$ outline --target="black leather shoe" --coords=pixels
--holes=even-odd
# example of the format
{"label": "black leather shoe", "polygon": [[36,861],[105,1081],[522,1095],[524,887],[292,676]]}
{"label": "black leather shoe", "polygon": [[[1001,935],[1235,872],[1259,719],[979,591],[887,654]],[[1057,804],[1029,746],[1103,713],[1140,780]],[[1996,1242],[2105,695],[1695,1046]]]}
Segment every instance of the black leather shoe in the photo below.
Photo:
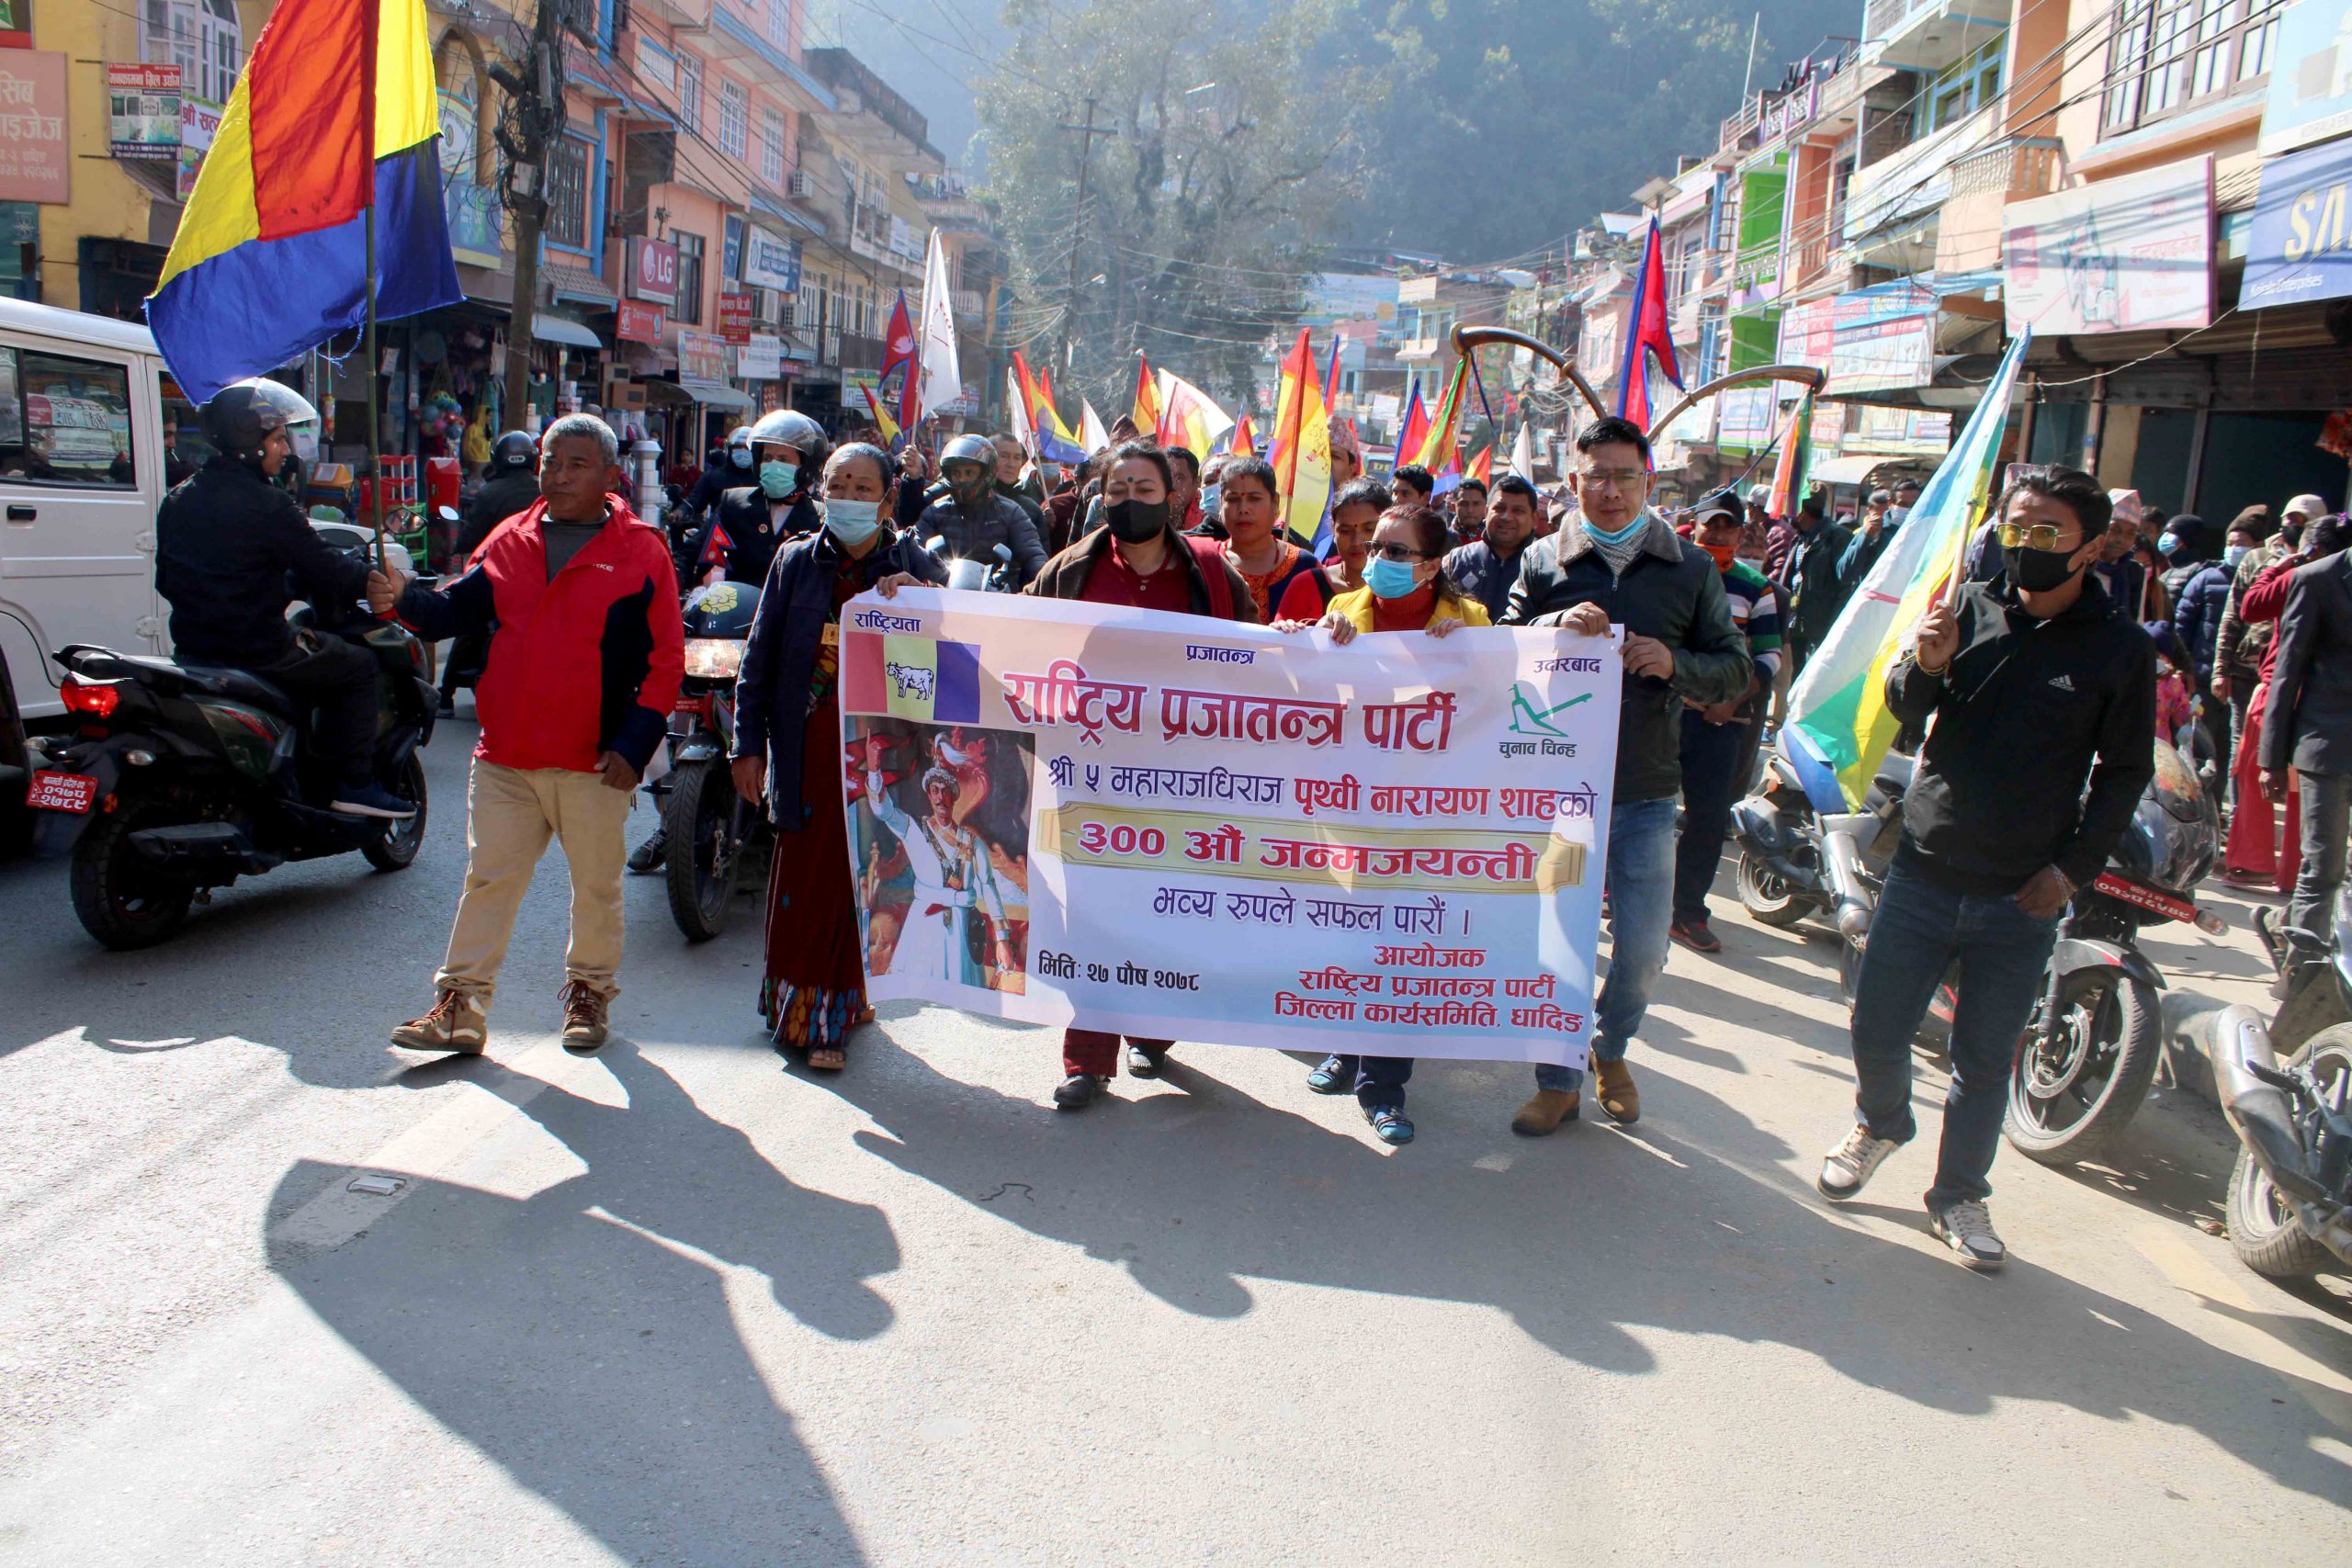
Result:
{"label": "black leather shoe", "polygon": [[1053,1100],[1058,1111],[1080,1111],[1087,1108],[1103,1093],[1104,1079],[1090,1074],[1074,1074],[1066,1078],[1054,1092]]}

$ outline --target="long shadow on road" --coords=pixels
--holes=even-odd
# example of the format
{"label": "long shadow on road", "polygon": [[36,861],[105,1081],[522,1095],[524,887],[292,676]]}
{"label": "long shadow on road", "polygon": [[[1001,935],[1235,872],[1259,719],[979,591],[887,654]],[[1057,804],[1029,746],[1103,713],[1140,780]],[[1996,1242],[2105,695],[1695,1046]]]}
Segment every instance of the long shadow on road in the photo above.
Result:
{"label": "long shadow on road", "polygon": [[[1556,1355],[1611,1372],[1643,1373],[1657,1365],[1638,1327],[1798,1348],[1857,1382],[1946,1412],[1984,1415],[2001,1400],[2054,1402],[2114,1421],[2143,1416],[2197,1432],[2287,1487],[2341,1499],[2352,1476],[2313,1440],[2342,1437],[2311,1404],[2340,1405],[2338,1395],[2204,1342],[2149,1313],[2021,1260],[1996,1280],[1975,1277],[1935,1252],[1849,1227],[1766,1168],[1790,1151],[1728,1105],[1682,1084],[1669,1087],[1633,1135],[1587,1124],[1532,1146],[1506,1138],[1481,1158],[1441,1154],[1431,1136],[1398,1155],[1232,1090],[1193,1066],[1170,1077],[1186,1093],[1111,1100],[1078,1118],[940,1075],[878,1040],[835,1087],[887,1131],[857,1134],[867,1150],[1004,1223],[1122,1265],[1139,1286],[1172,1306],[1204,1316],[1237,1317],[1252,1308],[1249,1277],[1497,1307]],[[1440,1098],[1475,1085],[1491,1100],[1493,1072],[1427,1063],[1414,1092],[1427,1134]]]}
{"label": "long shadow on road", "polygon": [[[314,1312],[430,1416],[571,1517],[623,1561],[721,1564],[860,1561],[859,1547],[780,1399],[789,1374],[754,1362],[738,1317],[772,1301],[805,1327],[831,1339],[865,1339],[888,1328],[892,1311],[865,1282],[899,1266],[897,1240],[878,1209],[802,1189],[781,1176],[737,1130],[708,1119],[668,1075],[616,1039],[601,1056],[628,1093],[621,1109],[547,1086],[524,1110],[590,1168],[524,1201],[429,1179],[368,1233],[333,1250],[275,1256],[273,1264]],[[352,1172],[304,1161],[283,1177],[274,1211],[291,1206]],[[472,1068],[485,1082],[506,1070],[484,1061]]]}

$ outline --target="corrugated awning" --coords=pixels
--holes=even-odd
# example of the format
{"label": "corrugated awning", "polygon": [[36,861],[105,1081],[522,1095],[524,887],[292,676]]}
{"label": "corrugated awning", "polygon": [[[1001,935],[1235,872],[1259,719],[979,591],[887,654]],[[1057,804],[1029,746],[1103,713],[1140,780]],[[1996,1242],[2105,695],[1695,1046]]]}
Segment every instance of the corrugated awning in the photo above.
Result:
{"label": "corrugated awning", "polygon": [[609,310],[618,303],[618,295],[596,275],[584,268],[556,262],[542,263],[542,274],[548,281],[552,299],[573,300]]}
{"label": "corrugated awning", "polygon": [[533,335],[539,341],[599,351],[605,346],[593,331],[582,324],[565,318],[540,313],[533,316]]}
{"label": "corrugated awning", "polygon": [[678,385],[697,402],[718,407],[735,409],[749,412],[753,406],[752,397],[739,389],[721,383],[681,377]]}

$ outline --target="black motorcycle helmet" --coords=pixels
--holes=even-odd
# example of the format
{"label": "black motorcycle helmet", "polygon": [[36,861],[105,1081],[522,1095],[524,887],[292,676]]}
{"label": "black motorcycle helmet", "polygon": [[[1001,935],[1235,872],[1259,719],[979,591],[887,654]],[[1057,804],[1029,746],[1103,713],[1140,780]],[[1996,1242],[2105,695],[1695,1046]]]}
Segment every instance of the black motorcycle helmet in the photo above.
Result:
{"label": "black motorcycle helmet", "polygon": [[536,469],[537,459],[536,439],[526,432],[515,430],[500,434],[493,446],[490,468],[493,474]]}
{"label": "black motorcycle helmet", "polygon": [[201,431],[217,450],[260,472],[264,444],[272,431],[308,423],[315,427],[320,417],[316,409],[292,389],[264,378],[253,378],[226,386],[199,408]]}

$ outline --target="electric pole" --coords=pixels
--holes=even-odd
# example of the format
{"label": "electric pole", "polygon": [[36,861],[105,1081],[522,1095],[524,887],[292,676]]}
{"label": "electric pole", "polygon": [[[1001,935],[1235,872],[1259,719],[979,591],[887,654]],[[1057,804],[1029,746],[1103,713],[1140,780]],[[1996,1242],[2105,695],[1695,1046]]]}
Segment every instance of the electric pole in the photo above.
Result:
{"label": "electric pole", "polygon": [[1077,209],[1074,216],[1065,309],[1057,356],[1067,378],[1072,375],[1072,330],[1074,326],[1081,253],[1080,243],[1086,229],[1091,138],[1096,134],[1108,134],[1110,127],[1097,128],[1093,122],[1097,99],[1091,95],[1084,99],[1086,115],[1083,125],[1060,124],[1059,129],[1079,132],[1081,138],[1077,190]]}
{"label": "electric pole", "polygon": [[539,247],[548,212],[546,193],[548,152],[563,118],[564,83],[561,55],[560,0],[538,0],[526,57],[502,61],[491,67],[490,75],[507,95],[496,129],[496,141],[504,161],[501,173],[502,197],[511,221],[514,246],[514,284],[505,373],[504,425],[511,430],[526,428],[538,288]]}

